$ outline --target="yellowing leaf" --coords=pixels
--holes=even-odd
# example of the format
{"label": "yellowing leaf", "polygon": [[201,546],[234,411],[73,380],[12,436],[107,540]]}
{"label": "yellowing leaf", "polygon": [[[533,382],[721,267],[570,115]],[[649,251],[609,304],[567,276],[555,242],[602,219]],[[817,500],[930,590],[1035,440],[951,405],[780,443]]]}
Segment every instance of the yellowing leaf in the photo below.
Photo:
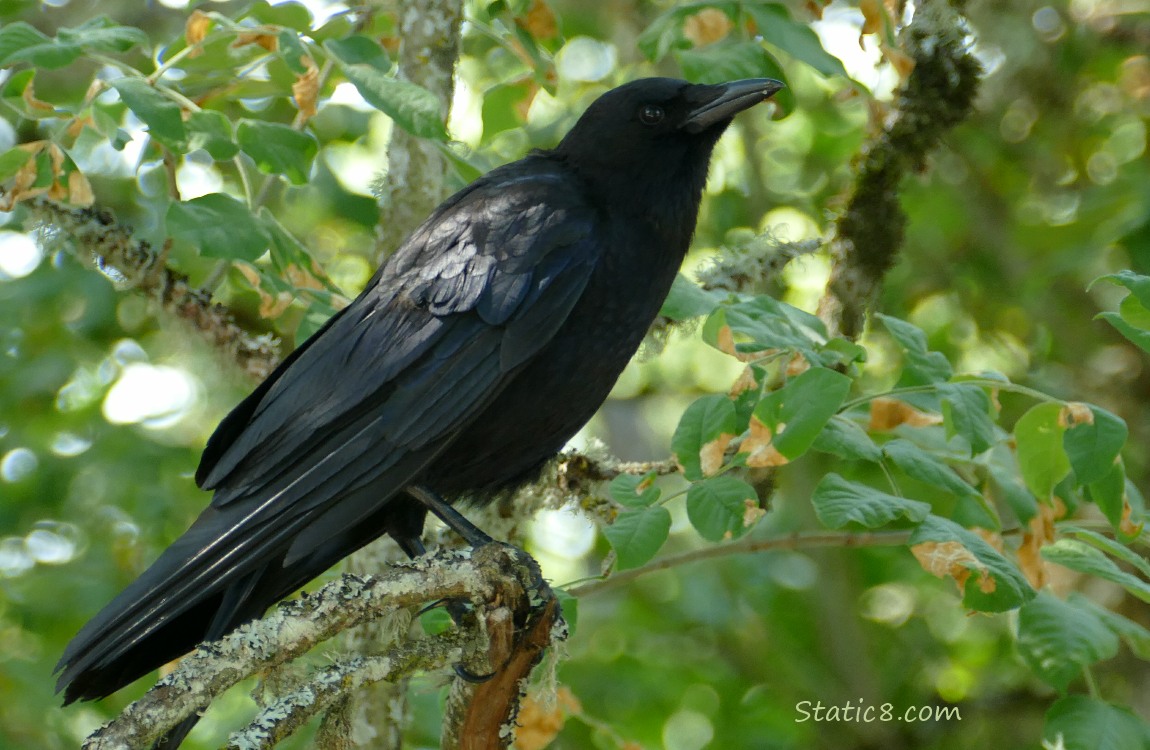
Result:
{"label": "yellowing leaf", "polygon": [[773,434],[769,426],[765,424],[756,417],[751,416],[748,435],[739,446],[739,452],[747,454],[746,465],[753,468],[765,468],[784,465],[789,461],[772,444]]}
{"label": "yellowing leaf", "polygon": [[749,499],[744,500],[745,508],[743,516],[743,523],[745,527],[750,528],[761,518],[766,515],[766,510],[760,506],[756,501]]}
{"label": "yellowing leaf", "polygon": [[68,174],[68,202],[74,205],[81,206],[88,206],[92,204],[94,200],[94,195],[90,184],[86,177],[79,171],[75,170]]}
{"label": "yellowing leaf", "polygon": [[684,22],[683,35],[697,47],[703,46],[720,40],[726,37],[733,26],[732,22],[724,12],[715,8],[706,8],[688,17]]}
{"label": "yellowing leaf", "polygon": [[518,750],[541,750],[551,743],[562,728],[565,721],[564,708],[561,700],[541,700],[538,694],[532,693],[523,700],[516,721],[515,745]]}
{"label": "yellowing leaf", "polygon": [[905,424],[915,427],[942,424],[944,420],[942,415],[923,412],[904,402],[893,398],[881,397],[871,400],[869,431],[884,431],[891,430],[900,425]]}
{"label": "yellowing leaf", "polygon": [[722,467],[725,450],[735,435],[728,433],[722,433],[716,438],[703,444],[700,450],[700,468],[705,477],[713,475]]}
{"label": "yellowing leaf", "polygon": [[276,52],[279,46],[277,34],[265,32],[247,32],[238,34],[236,39],[231,45],[232,49],[254,44],[259,46],[270,52]]}
{"label": "yellowing leaf", "polygon": [[884,45],[881,49],[882,54],[895,70],[901,81],[906,81],[915,68],[915,62],[913,58],[900,50],[889,46]]}
{"label": "yellowing leaf", "polygon": [[1057,510],[1053,505],[1040,504],[1038,513],[1030,519],[1017,554],[1020,568],[1033,588],[1040,589],[1046,584],[1048,577],[1047,564],[1040,554],[1041,548],[1055,539],[1054,522]]}
{"label": "yellowing leaf", "polygon": [[[211,26],[212,22],[211,18],[205,13],[197,9],[192,12],[185,25],[185,41],[190,48],[200,44],[206,36]],[[188,57],[194,57],[202,54],[202,50],[197,49],[190,53]]]}
{"label": "yellowing leaf", "polygon": [[305,121],[314,116],[317,111],[317,102],[319,90],[319,71],[315,63],[310,56],[304,56],[302,60],[307,69],[305,73],[298,75],[292,86],[292,94],[300,114]]}
{"label": "yellowing leaf", "polygon": [[524,16],[516,20],[516,24],[528,32],[536,39],[552,39],[558,34],[558,25],[553,11],[542,0],[535,0],[530,8]]}
{"label": "yellowing leaf", "polygon": [[960,592],[965,591],[965,585],[973,571],[979,575],[978,586],[983,593],[993,593],[996,588],[995,579],[991,576],[987,567],[981,563],[973,553],[957,541],[934,542],[929,541],[911,545],[911,550],[922,567],[931,574],[941,578],[950,575],[956,582]]}
{"label": "yellowing leaf", "polygon": [[758,383],[755,377],[752,367],[747,366],[738,377],[728,392],[728,396],[733,399],[742,393],[758,387]]}
{"label": "yellowing leaf", "polygon": [[1080,402],[1068,402],[1063,407],[1058,416],[1058,422],[1061,427],[1068,428],[1082,424],[1086,425],[1090,425],[1094,424],[1094,416],[1093,412],[1088,405]]}
{"label": "yellowing leaf", "polygon": [[859,5],[859,9],[863,15],[864,21],[860,33],[860,47],[862,43],[862,36],[877,33],[882,31],[884,14],[881,4],[878,0],[860,0]]}

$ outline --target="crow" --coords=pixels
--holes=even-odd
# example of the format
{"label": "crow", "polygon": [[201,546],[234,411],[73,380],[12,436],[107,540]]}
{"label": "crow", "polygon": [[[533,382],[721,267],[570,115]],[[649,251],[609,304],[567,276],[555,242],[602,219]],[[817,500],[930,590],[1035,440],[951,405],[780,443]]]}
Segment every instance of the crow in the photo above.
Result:
{"label": "crow", "polygon": [[382,265],[359,296],[306,341],[222,421],[208,442],[194,479],[201,488],[215,492],[209,508],[146,571],[85,625],[67,646],[56,668],[65,703],[107,696],[169,661],[252,620],[354,551],[387,533],[413,558],[424,551],[420,538],[427,511],[435,513],[474,546],[491,541],[449,504],[462,496],[477,497],[531,478],[598,410],[655,318],[691,242],[713,146],[737,113],[771,97],[783,84],[767,78],[708,85],[652,77],[621,85],[595,100],[554,150],[539,150],[490,172],[446,200]]}

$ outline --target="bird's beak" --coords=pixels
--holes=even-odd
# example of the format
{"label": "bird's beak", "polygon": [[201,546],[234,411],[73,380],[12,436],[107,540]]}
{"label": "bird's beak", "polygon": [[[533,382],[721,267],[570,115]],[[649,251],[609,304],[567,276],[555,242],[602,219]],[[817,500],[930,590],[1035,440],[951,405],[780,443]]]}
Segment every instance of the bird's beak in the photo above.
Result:
{"label": "bird's beak", "polygon": [[698,87],[713,92],[712,96],[691,111],[688,117],[680,127],[692,134],[700,132],[720,122],[728,120],[738,113],[767,99],[786,86],[778,80],[764,78],[762,79],[748,79],[715,85]]}

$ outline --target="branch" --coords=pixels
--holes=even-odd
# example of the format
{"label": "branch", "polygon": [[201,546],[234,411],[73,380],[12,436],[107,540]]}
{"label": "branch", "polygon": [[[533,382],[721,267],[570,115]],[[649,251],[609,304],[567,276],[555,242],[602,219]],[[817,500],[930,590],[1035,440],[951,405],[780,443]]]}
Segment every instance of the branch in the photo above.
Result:
{"label": "branch", "polygon": [[91,208],[69,208],[48,199],[40,198],[25,204],[49,241],[58,238],[69,243],[81,259],[93,263],[121,288],[137,290],[158,304],[161,309],[182,320],[216,348],[225,353],[252,377],[263,379],[279,362],[278,341],[271,335],[253,335],[241,328],[225,306],[212,302],[210,293],[190,286],[187,276],[174,271],[165,265],[165,253],[157,253],[148,242],[135,239],[130,229],[118,223],[110,211]]}
{"label": "branch", "polygon": [[828,547],[854,548],[880,546],[900,546],[907,542],[912,532],[908,530],[853,533],[849,532],[795,532],[784,536],[762,539],[747,537],[735,542],[710,546],[655,560],[642,566],[613,574],[608,578],[594,581],[567,588],[567,592],[574,597],[581,597],[619,586],[651,572],[668,569],[703,560],[732,555],[754,553],[772,550],[789,550]]}
{"label": "branch", "polygon": [[[322,587],[316,594],[290,601],[262,620],[249,623],[218,641],[202,645],[150,690],[87,740],[84,750],[108,750],[149,745],[188,716],[207,707],[214,698],[243,679],[296,658],[340,632],[398,609],[448,599],[471,601],[481,616],[510,608],[516,617],[528,621],[534,606],[544,611],[554,599],[544,584],[535,585],[539,570],[527,555],[512,546],[493,544],[471,551],[442,551],[405,564],[396,564],[377,577],[363,578],[347,575]],[[347,677],[331,685],[332,673],[326,669],[310,683],[319,687],[316,699],[324,704],[317,711],[335,702],[335,692],[353,684],[363,684],[419,669],[434,669],[450,661],[455,648],[465,642],[487,645],[482,627],[478,633],[466,631],[431,644],[404,643],[385,656],[346,662]],[[305,709],[304,687],[269,707],[248,731],[282,738],[277,722],[294,729]]]}
{"label": "branch", "polygon": [[328,666],[318,671],[306,684],[282,696],[265,708],[247,728],[230,736],[226,747],[247,750],[272,747],[295,732],[315,716],[338,704],[352,690],[382,681],[392,682],[410,676],[417,671],[441,669],[459,661],[473,638],[470,634],[453,629],[438,637],[405,641],[381,656],[360,656]]}
{"label": "branch", "polygon": [[982,70],[963,39],[966,31],[962,15],[946,0],[923,0],[918,3],[911,23],[899,36],[903,48],[914,61],[914,69],[899,92],[895,113],[885,131],[865,149],[845,212],[838,219],[830,251],[836,262],[818,313],[833,334],[855,339],[861,334],[867,310],[876,296],[884,274],[893,266],[903,240],[906,217],[898,201],[898,186],[908,170],[923,171],[928,154],[949,130],[968,116],[972,109]]}

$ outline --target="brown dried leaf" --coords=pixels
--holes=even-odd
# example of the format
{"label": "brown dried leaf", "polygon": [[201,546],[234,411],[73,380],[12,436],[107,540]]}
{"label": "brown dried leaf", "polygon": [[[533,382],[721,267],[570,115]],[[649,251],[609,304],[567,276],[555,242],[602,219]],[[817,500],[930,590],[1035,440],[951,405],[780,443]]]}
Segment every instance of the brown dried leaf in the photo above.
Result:
{"label": "brown dried leaf", "polygon": [[772,429],[753,416],[750,420],[748,436],[744,439],[739,448],[739,453],[747,453],[746,465],[755,468],[765,468],[784,465],[790,460],[778,452],[772,443],[773,436]]}
{"label": "brown dried leaf", "polygon": [[883,45],[881,49],[883,55],[895,70],[899,77],[901,82],[905,82],[913,71],[915,67],[915,63],[914,59],[902,51],[898,49],[885,45]]}
{"label": "brown dried leaf", "polygon": [[721,469],[726,448],[735,435],[728,433],[721,433],[717,438],[702,445],[699,452],[701,470],[705,476],[711,476]]}
{"label": "brown dried leaf", "polygon": [[795,352],[791,359],[788,361],[785,372],[787,377],[794,377],[810,369],[811,366],[804,356],[797,352]]}
{"label": "brown dried leaf", "polygon": [[759,519],[766,515],[766,510],[758,505],[757,501],[747,498],[744,502],[745,507],[743,517],[743,521],[744,527],[749,528],[753,526]]}
{"label": "brown dried leaf", "polygon": [[1058,421],[1059,426],[1065,429],[1076,426],[1081,424],[1090,425],[1094,423],[1094,416],[1092,411],[1086,404],[1079,402],[1069,402],[1064,405],[1059,414]]}
{"label": "brown dried leaf", "polygon": [[303,56],[302,61],[306,67],[306,73],[298,75],[292,86],[292,94],[303,121],[307,121],[316,114],[319,89],[319,70],[311,56]]}
{"label": "brown dried leaf", "polygon": [[77,169],[68,174],[68,202],[74,205],[84,207],[90,206],[94,201],[94,194],[90,184],[86,177]]}
{"label": "brown dried leaf", "polygon": [[551,704],[545,707],[537,694],[529,694],[522,702],[516,721],[515,744],[517,750],[541,750],[551,743],[562,728],[565,722],[564,707],[561,701],[547,701]]}
{"label": "brown dried leaf", "polygon": [[[205,13],[197,9],[190,14],[185,25],[185,39],[186,43],[190,48],[200,44],[205,38],[212,24],[211,18]],[[202,50],[198,49],[189,53],[189,57],[195,57],[202,54]]]}
{"label": "brown dried leaf", "polygon": [[23,101],[30,110],[36,110],[48,112],[55,112],[55,107],[51,104],[38,99],[35,95],[34,86],[34,78],[29,80],[22,93]]}
{"label": "brown dried leaf", "polygon": [[1048,578],[1048,569],[1046,561],[1040,555],[1041,548],[1055,539],[1054,522],[1057,509],[1050,505],[1040,504],[1038,513],[1029,521],[1017,554],[1020,568],[1033,588],[1039,589],[1046,585]]}
{"label": "brown dried leaf", "polygon": [[859,9],[863,15],[864,21],[860,31],[860,47],[862,44],[862,37],[866,35],[882,32],[885,13],[879,0],[860,0],[859,5]]}
{"label": "brown dried leaf", "polygon": [[826,6],[830,4],[830,0],[805,0],[804,5],[805,9],[817,20],[822,20],[823,16],[823,11]]}
{"label": "brown dried leaf", "polygon": [[1144,522],[1140,520],[1135,522],[1133,516],[1133,509],[1128,501],[1124,501],[1122,517],[1119,526],[1119,531],[1126,536],[1135,536],[1140,535],[1144,525]]}
{"label": "brown dried leaf", "polygon": [[961,593],[965,589],[965,585],[973,571],[979,575],[979,589],[985,593],[993,593],[996,588],[996,582],[987,569],[967,548],[957,541],[935,542],[931,541],[910,546],[911,550],[922,567],[931,574],[941,578],[949,575],[955,580]]}
{"label": "brown dried leaf", "polygon": [[551,39],[558,35],[558,25],[553,11],[541,0],[535,0],[525,15],[517,19],[515,23],[528,32],[536,39]]}
{"label": "brown dried leaf", "polygon": [[752,367],[747,366],[733,384],[728,393],[729,397],[733,399],[743,392],[757,388],[759,384],[756,379]]}
{"label": "brown dried leaf", "polygon": [[879,397],[871,400],[869,431],[882,431],[891,430],[900,425],[905,424],[916,427],[943,424],[943,419],[942,415],[923,412],[900,400],[886,397]]}
{"label": "brown dried leaf", "polygon": [[278,37],[274,34],[266,32],[247,32],[238,34],[235,40],[230,46],[236,48],[254,44],[260,46],[270,52],[274,52],[278,50]]}
{"label": "brown dried leaf", "polygon": [[733,24],[727,14],[715,8],[706,8],[697,13],[690,16],[685,20],[683,28],[684,36],[697,47],[703,46],[720,40],[726,37],[732,28]]}

